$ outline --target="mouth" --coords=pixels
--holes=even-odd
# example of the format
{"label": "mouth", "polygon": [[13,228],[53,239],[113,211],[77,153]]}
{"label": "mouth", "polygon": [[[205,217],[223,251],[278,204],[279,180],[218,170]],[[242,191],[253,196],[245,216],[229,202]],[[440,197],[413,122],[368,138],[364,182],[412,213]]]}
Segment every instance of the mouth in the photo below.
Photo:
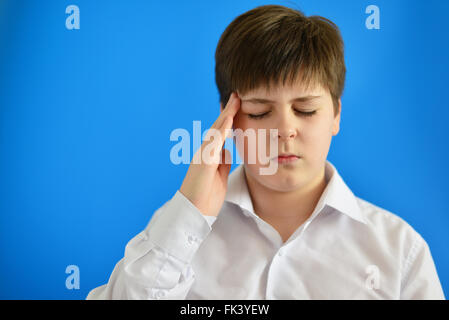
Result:
{"label": "mouth", "polygon": [[280,164],[287,164],[297,162],[301,157],[298,156],[294,154],[281,153],[283,154],[279,154],[277,158],[276,156],[274,159],[276,161]]}

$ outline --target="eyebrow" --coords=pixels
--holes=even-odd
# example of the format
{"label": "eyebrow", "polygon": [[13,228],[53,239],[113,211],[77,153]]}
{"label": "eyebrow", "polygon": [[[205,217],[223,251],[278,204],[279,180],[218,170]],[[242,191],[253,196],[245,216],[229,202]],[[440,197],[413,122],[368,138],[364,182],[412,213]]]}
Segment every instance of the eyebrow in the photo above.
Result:
{"label": "eyebrow", "polygon": [[[245,102],[249,102],[257,104],[261,104],[276,103],[276,101],[268,100],[269,99],[255,98],[252,98],[248,99],[243,99],[240,101]],[[320,96],[314,96],[310,95],[308,96],[298,97],[291,100],[290,103],[295,102],[307,102],[314,99],[322,97]]]}

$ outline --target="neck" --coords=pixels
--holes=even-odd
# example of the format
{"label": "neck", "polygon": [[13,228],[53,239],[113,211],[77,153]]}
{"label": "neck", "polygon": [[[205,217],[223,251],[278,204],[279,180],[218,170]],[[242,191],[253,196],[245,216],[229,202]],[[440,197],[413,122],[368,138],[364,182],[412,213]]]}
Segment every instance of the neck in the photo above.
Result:
{"label": "neck", "polygon": [[306,185],[296,190],[289,192],[281,192],[270,189],[264,186],[259,183],[245,171],[246,180],[255,212],[260,218],[273,225],[297,227],[310,217],[318,202],[327,184],[325,178],[325,167],[324,167],[317,176]]}

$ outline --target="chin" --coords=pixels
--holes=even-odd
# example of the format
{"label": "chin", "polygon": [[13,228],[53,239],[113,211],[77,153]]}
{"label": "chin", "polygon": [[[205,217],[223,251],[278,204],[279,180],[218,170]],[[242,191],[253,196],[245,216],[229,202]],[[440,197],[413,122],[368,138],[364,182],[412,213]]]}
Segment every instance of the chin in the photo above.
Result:
{"label": "chin", "polygon": [[294,191],[298,189],[303,185],[302,181],[296,177],[291,175],[286,177],[278,177],[278,173],[270,178],[266,179],[268,178],[266,176],[259,178],[262,180],[269,180],[267,181],[261,181],[262,183],[271,189],[275,190],[279,192],[290,192]]}
{"label": "chin", "polygon": [[286,170],[279,165],[278,170],[274,175],[259,175],[259,167],[256,166],[249,169],[252,173],[253,177],[257,180],[259,184],[263,185],[267,188],[280,192],[289,192],[294,191],[300,188],[304,185],[304,179],[298,171],[298,169],[294,170]]}

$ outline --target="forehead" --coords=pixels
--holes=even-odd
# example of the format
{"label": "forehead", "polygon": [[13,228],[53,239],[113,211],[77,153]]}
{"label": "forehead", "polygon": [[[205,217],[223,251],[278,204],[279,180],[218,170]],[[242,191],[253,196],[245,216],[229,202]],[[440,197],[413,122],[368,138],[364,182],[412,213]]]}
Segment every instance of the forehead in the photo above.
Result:
{"label": "forehead", "polygon": [[316,83],[307,86],[297,80],[295,83],[285,85],[281,84],[274,85],[269,87],[265,86],[260,86],[254,89],[247,92],[242,93],[238,92],[241,98],[265,98],[276,101],[289,100],[290,98],[304,96],[321,96],[330,95],[329,91],[320,84]]}

